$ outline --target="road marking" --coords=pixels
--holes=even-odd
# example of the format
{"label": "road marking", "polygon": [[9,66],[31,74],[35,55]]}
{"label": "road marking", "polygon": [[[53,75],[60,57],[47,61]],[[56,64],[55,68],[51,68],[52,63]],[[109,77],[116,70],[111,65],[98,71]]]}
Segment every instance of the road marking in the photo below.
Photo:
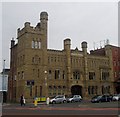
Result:
{"label": "road marking", "polygon": [[[120,110],[120,108],[84,108],[86,107],[82,108],[71,108],[63,107],[65,108],[61,107],[20,107],[12,108],[8,107],[4,109],[11,109],[24,110],[84,110],[82,111],[87,110],[99,110],[97,111],[104,110],[118,110],[116,111]],[[119,115],[119,117],[120,117],[120,116]]]}

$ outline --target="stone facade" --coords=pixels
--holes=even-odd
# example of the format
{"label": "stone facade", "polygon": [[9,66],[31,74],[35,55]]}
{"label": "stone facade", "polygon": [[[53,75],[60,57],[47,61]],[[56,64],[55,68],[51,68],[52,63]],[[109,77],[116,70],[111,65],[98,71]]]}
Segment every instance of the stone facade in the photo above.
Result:
{"label": "stone facade", "polygon": [[114,89],[113,88],[113,76],[111,60],[111,50],[109,49],[109,45],[106,45],[104,53],[97,55],[94,50],[89,53],[87,51],[87,42],[85,42],[85,41],[81,43],[82,50],[77,49],[79,48],[71,49],[71,39],[66,39],[65,38],[63,42],[64,46],[63,50],[56,50],[48,49],[47,46],[48,37],[47,36],[48,14],[45,11],[40,14],[40,22],[34,27],[31,26],[29,22],[26,22],[23,29],[18,28],[18,37],[17,35],[18,42],[17,44],[13,43],[13,39],[11,42],[11,72],[10,77],[14,90],[9,90],[10,94],[12,91],[12,95],[11,100],[19,100],[21,94],[23,94],[27,100],[32,99],[37,96],[37,97],[44,96],[52,96],[60,94],[68,95],[71,94],[79,94],[85,99],[89,99],[93,96],[97,94],[103,94],[108,93],[112,94]]}

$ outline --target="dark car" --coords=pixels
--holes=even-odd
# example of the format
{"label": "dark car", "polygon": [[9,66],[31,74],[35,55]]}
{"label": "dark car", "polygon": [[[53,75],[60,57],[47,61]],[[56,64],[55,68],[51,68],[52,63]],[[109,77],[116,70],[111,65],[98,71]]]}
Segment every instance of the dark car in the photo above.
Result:
{"label": "dark car", "polygon": [[92,104],[93,103],[102,102],[108,102],[112,101],[112,97],[109,95],[98,95],[100,96],[96,96],[91,99]]}

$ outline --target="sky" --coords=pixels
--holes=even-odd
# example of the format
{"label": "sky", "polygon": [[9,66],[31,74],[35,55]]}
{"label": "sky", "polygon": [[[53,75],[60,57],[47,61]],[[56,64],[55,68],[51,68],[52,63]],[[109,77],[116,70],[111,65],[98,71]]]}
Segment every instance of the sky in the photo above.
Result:
{"label": "sky", "polygon": [[10,67],[10,42],[12,38],[16,38],[15,39],[17,43],[17,29],[19,28],[23,28],[25,22],[30,22],[33,27],[37,26],[35,25],[39,22],[40,16],[39,18],[41,11],[46,11],[48,14],[48,47],[49,49],[53,49],[62,50],[63,48],[63,40],[67,38],[71,38],[71,48],[74,49],[77,47],[81,50],[81,42],[83,41],[87,41],[88,45],[88,52],[94,49],[94,41],[96,44],[96,48],[101,46],[100,45],[100,40],[102,45],[104,45],[104,40],[109,39],[110,44],[117,46],[118,44],[118,2],[115,0],[108,0],[110,1],[104,0],[104,2],[100,2],[97,0],[86,0],[83,2],[75,2],[71,1],[63,2],[49,2],[46,0],[46,2],[29,1],[23,2],[16,2],[12,1],[12,2],[5,0],[3,0],[0,9],[0,13],[1,19],[0,24],[3,26],[0,29],[1,34],[0,35],[0,40],[1,44],[0,49],[0,72],[3,67],[3,62],[4,58],[6,60],[5,65],[6,69]]}

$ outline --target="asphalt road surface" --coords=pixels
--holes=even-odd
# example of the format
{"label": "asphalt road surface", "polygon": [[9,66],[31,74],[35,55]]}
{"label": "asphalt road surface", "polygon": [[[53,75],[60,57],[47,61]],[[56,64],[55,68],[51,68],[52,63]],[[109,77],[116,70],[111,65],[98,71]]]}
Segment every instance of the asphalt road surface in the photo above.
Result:
{"label": "asphalt road surface", "polygon": [[4,104],[2,110],[2,115],[119,115],[120,111],[119,104],[118,102],[111,102],[99,103],[83,102],[78,102],[74,103],[69,103],[61,104],[57,104],[51,105],[53,104],[47,105],[43,103],[37,105],[37,107],[34,106],[34,104],[26,104],[26,105],[21,107],[20,104]]}

